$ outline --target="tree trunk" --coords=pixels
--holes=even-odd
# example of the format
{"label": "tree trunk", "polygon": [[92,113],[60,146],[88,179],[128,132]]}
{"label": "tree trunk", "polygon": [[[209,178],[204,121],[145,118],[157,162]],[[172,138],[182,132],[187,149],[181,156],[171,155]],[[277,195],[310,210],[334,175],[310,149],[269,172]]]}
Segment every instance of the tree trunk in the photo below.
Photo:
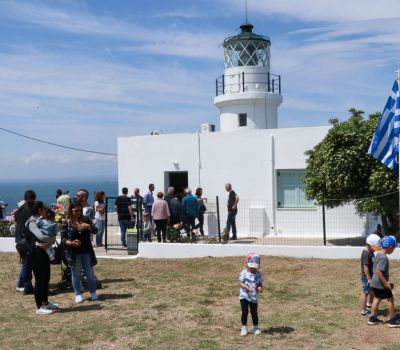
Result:
{"label": "tree trunk", "polygon": [[399,217],[398,215],[388,214],[386,215],[382,214],[381,217],[384,235],[393,235],[397,238],[400,238],[399,235]]}

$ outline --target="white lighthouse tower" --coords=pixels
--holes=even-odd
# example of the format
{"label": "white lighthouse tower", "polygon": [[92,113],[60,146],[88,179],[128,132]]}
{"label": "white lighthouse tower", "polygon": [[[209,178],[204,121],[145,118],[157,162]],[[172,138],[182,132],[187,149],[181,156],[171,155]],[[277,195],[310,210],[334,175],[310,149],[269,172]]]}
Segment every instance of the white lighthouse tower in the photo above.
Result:
{"label": "white lighthouse tower", "polygon": [[277,110],[283,99],[281,93],[281,77],[270,73],[270,50],[271,42],[269,38],[252,32],[253,24],[247,23],[240,25],[241,31],[238,35],[225,39],[223,44],[224,50],[225,67],[224,74],[216,79],[216,96],[213,102],[220,111],[220,131],[232,131],[252,129],[264,129],[277,128]]}

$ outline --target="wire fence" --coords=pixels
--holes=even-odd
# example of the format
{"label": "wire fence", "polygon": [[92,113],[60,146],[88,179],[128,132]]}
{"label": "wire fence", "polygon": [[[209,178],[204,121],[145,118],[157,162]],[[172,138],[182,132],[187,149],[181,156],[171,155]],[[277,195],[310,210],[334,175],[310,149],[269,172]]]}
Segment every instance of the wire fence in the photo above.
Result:
{"label": "wire fence", "polygon": [[[365,238],[368,234],[376,232],[378,226],[381,222],[379,217],[371,214],[359,216],[352,205],[347,205],[331,209],[316,206],[312,208],[277,208],[272,201],[262,200],[240,199],[237,214],[235,218],[237,231],[237,240],[229,240],[224,242],[224,229],[226,228],[228,212],[225,200],[217,198],[207,200],[206,206],[207,210],[204,214],[204,236],[200,236],[199,232],[195,231],[198,236],[197,242],[212,243],[282,245],[299,245],[310,246],[333,245],[347,245],[360,246],[365,245]],[[106,249],[125,249],[122,244],[118,219],[114,204],[116,197],[107,197]],[[143,237],[141,230],[142,225],[141,221],[142,203],[138,207],[136,201],[132,198],[132,205],[135,215],[135,219],[132,223],[132,230],[138,234],[138,239],[142,241]],[[229,236],[232,237],[232,229]]]}

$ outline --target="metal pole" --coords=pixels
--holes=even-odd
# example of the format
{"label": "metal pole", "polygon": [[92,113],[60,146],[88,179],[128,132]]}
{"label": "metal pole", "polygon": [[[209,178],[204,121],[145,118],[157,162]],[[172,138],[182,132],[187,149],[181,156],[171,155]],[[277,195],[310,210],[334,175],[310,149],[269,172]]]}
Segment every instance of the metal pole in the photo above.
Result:
{"label": "metal pole", "polygon": [[325,208],[325,201],[323,197],[322,202],[322,209],[323,225],[323,243],[325,247],[326,245],[326,225]]}
{"label": "metal pole", "polygon": [[217,218],[218,234],[219,239],[219,243],[221,243],[221,236],[220,219],[219,202],[219,198],[220,197],[216,196],[216,204]]}
{"label": "metal pole", "polygon": [[279,93],[281,96],[281,75],[279,75]]}
{"label": "metal pole", "polygon": [[245,92],[245,74],[246,73],[242,72],[242,92]]}
{"label": "metal pole", "polygon": [[107,230],[108,226],[108,197],[106,197],[105,210],[105,249],[107,252],[107,244],[108,228]]}
{"label": "metal pole", "polygon": [[268,85],[268,91],[269,93],[271,89],[270,88],[270,74],[268,71],[267,75]]}
{"label": "metal pole", "polygon": [[216,96],[218,96],[218,77],[216,80]]}
{"label": "metal pole", "polygon": [[225,94],[225,77],[223,73],[222,78],[222,94]]}

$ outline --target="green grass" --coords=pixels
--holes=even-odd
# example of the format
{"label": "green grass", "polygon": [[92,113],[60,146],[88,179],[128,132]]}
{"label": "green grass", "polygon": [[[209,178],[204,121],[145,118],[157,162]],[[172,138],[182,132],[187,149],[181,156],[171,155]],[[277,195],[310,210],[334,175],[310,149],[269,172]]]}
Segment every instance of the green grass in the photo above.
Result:
{"label": "green grass", "polygon": [[[100,300],[92,303],[86,300],[82,305],[75,305],[71,292],[52,295],[49,300],[60,303],[62,311],[49,316],[36,316],[33,296],[24,296],[15,291],[15,280],[19,270],[18,257],[14,254],[0,253],[0,289],[2,293],[0,304],[0,349],[83,349],[208,349],[367,349],[400,350],[400,329],[390,329],[385,325],[373,327],[367,325],[367,320],[359,315],[358,301],[360,285],[359,278],[359,262],[349,260],[335,261],[311,259],[304,260],[272,257],[262,257],[262,270],[265,280],[265,291],[260,295],[259,314],[262,335],[256,338],[251,334],[245,339],[240,336],[240,307],[238,299],[238,275],[243,266],[243,258],[211,258],[180,260],[148,260],[140,259],[128,261],[100,260],[95,269],[96,274],[103,282],[104,288],[99,291]],[[400,264],[394,260],[391,264],[392,281],[397,285],[400,274]],[[61,279],[59,267],[52,267],[52,286]]]}

